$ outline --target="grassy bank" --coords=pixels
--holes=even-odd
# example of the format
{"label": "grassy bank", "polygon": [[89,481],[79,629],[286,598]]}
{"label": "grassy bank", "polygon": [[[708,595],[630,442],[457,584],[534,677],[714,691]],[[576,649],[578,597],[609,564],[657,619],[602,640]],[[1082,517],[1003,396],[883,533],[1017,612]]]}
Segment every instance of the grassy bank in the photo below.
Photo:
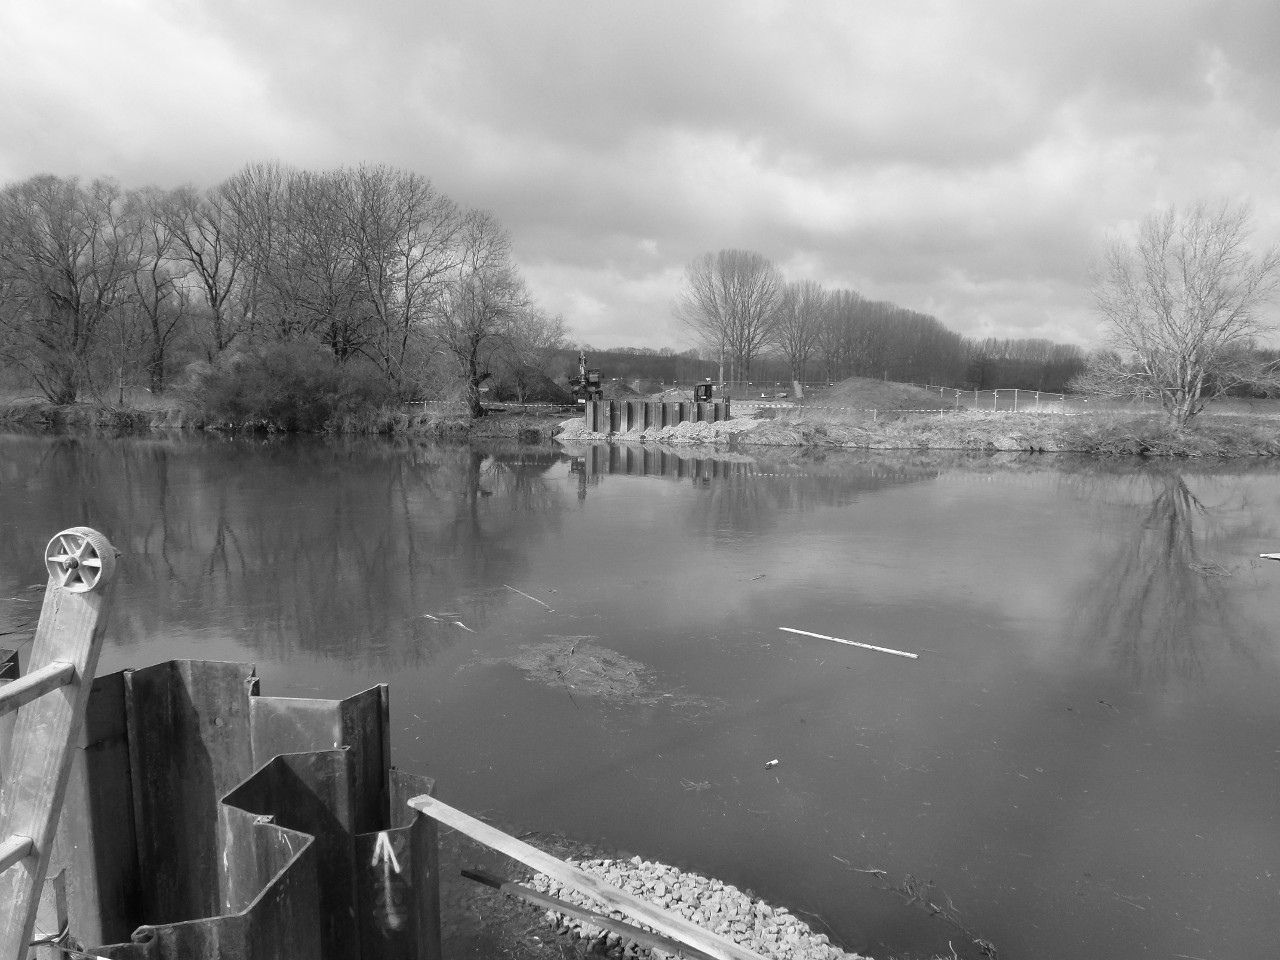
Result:
{"label": "grassy bank", "polygon": [[[1111,456],[1222,458],[1280,455],[1280,416],[1205,413],[1180,430],[1156,414],[1137,411],[1079,414],[998,412],[960,409],[951,411],[885,410],[875,414],[818,408],[798,408],[737,417],[753,422],[751,429],[728,437],[709,430],[699,440],[747,446],[848,448],[867,450],[918,450],[1064,452]],[[495,413],[473,421],[460,409],[443,403],[379,408],[337,417],[325,424],[325,432],[338,435],[373,435],[460,440],[511,440],[530,443],[548,442],[560,432],[567,413],[550,407],[536,413]],[[208,430],[228,432],[276,432],[270,424],[217,422],[183,401],[157,401],[147,397],[122,405],[83,403],[60,406],[29,397],[0,398],[0,427],[35,430],[83,430],[132,433],[160,430]]]}
{"label": "grassy bank", "polygon": [[[148,397],[132,398],[124,404],[90,403],[55,405],[46,400],[27,396],[0,397],[0,428],[32,430],[80,430],[119,433],[138,433],[169,430],[206,430],[233,433],[282,433],[276,425],[261,421],[232,422],[215,418],[182,400],[154,400]],[[470,419],[460,407],[442,404],[379,407],[337,416],[326,423],[323,432],[338,435],[386,435],[449,439],[496,439],[541,442],[552,440],[565,416],[563,412],[494,414],[477,420]]]}
{"label": "grassy bank", "polygon": [[739,443],[784,446],[823,446],[865,449],[1057,452],[1154,457],[1221,457],[1272,456],[1280,454],[1280,417],[1203,414],[1183,428],[1176,428],[1160,415],[1124,412],[1076,415],[966,411],[942,413],[905,413],[869,420],[816,409],[788,412],[739,437]]}

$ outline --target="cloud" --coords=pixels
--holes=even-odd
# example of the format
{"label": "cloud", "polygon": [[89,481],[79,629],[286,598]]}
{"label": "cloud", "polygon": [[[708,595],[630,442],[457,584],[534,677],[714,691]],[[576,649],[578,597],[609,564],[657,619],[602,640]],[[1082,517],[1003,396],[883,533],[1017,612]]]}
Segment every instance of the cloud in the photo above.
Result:
{"label": "cloud", "polygon": [[1089,262],[1109,227],[1138,220],[1156,204],[1219,196],[1254,199],[1261,239],[1280,239],[1280,59],[1280,8],[1264,0],[1084,1],[1070,6],[991,0],[902,4],[830,2],[585,3],[481,0],[464,5],[423,5],[412,0],[252,2],[82,0],[58,4],[11,4],[0,11],[1,181],[43,172],[116,177],[127,185],[213,184],[250,160],[273,159],[309,169],[371,161],[420,171],[462,204],[490,209],[508,228],[533,290],[583,338],[598,344],[688,345],[669,311],[684,263],[703,252],[728,247],[757,249],[792,273],[927,312],[968,336],[1036,336],[1084,344],[1094,333],[1086,286]]}

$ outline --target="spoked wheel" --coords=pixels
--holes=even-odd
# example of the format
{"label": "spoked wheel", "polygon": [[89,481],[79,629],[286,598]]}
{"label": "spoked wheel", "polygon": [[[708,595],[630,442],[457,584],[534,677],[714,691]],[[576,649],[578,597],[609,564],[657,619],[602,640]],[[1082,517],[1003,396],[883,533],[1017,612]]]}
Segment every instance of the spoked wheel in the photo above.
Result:
{"label": "spoked wheel", "polygon": [[117,552],[104,535],[88,527],[75,527],[57,534],[49,543],[45,552],[45,565],[50,575],[59,586],[72,593],[88,593],[109,582],[114,575]]}

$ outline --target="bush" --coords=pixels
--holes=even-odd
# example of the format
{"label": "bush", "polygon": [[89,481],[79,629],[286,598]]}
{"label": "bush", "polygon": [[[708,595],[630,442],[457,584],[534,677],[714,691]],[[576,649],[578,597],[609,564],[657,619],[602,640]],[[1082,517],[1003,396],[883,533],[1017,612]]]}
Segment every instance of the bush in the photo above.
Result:
{"label": "bush", "polygon": [[[572,403],[572,396],[567,389],[544,375],[536,374],[529,377],[524,386],[523,403],[541,403],[564,404]],[[493,382],[492,396],[494,400],[502,402],[518,402],[520,392],[511,377],[502,377]]]}
{"label": "bush", "polygon": [[313,346],[296,344],[275,344],[192,368],[188,394],[210,419],[241,427],[258,427],[294,432],[319,432],[333,421],[366,415],[397,400],[393,391],[378,371],[351,365],[335,367],[331,353]]}

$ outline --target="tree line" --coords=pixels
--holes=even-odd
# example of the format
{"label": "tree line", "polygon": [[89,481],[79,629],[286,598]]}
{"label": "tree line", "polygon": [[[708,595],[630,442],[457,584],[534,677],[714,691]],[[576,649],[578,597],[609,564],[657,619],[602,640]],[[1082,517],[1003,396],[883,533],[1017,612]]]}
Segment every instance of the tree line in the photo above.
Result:
{"label": "tree line", "polygon": [[405,399],[443,378],[455,382],[473,415],[481,413],[480,385],[499,375],[521,388],[542,376],[551,353],[565,344],[565,322],[535,305],[512,257],[510,236],[491,212],[463,208],[418,173],[371,165],[317,172],[259,162],[248,165],[212,189],[122,189],[112,181],[38,176],[0,188],[0,364],[19,371],[54,403],[74,403],[88,391],[100,397],[138,382],[157,394],[169,387],[175,372],[194,362],[208,381],[250,380],[254,364],[318,363],[389,398]]}
{"label": "tree line", "polygon": [[787,281],[775,264],[759,253],[743,250],[725,250],[700,256],[687,264],[674,314],[698,337],[707,358],[719,361],[724,379],[751,380],[752,371],[774,359],[784,362],[791,380],[836,380],[854,376],[967,388],[1013,387],[1060,391],[1085,368],[1086,353],[1078,347],[1041,340],[968,339],[944,327],[935,317],[884,302],[872,301],[849,289],[828,289],[813,280]]}

